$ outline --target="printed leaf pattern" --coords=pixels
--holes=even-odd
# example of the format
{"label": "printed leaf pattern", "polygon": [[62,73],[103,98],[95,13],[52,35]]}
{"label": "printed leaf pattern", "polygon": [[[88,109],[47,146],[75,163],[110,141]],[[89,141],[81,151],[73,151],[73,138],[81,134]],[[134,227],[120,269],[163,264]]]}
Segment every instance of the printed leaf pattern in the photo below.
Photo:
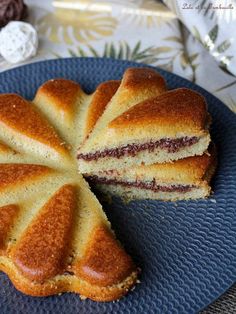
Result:
{"label": "printed leaf pattern", "polygon": [[219,46],[218,44],[217,51],[220,53],[224,53],[231,45],[230,41],[228,40],[224,40]]}
{"label": "printed leaf pattern", "polygon": [[108,58],[123,59],[143,62],[149,64],[150,58],[154,58],[155,54],[155,52],[152,47],[150,47],[143,49],[141,45],[141,41],[138,41],[134,47],[132,49],[126,41],[122,41],[117,45],[111,42],[112,43],[106,43],[105,42],[104,47],[102,52],[98,52],[95,48],[90,45],[87,45],[85,49],[79,46],[76,50],[71,50],[73,49],[68,50],[70,55],[74,57],[74,56],[81,57],[89,56],[98,57],[104,57]]}
{"label": "printed leaf pattern", "polygon": [[170,37],[165,37],[164,40],[166,40],[176,42],[182,44],[183,42],[181,41],[183,40],[176,36],[168,36]]}
{"label": "printed leaf pattern", "polygon": [[216,42],[218,37],[219,27],[217,24],[208,32],[204,39],[202,39],[197,27],[195,26],[194,26],[192,31],[195,37],[201,42],[204,47],[214,55],[217,56],[220,61],[219,63],[219,67],[226,73],[232,76],[232,73],[228,70],[228,66],[230,62],[234,57],[235,56],[225,55],[223,54],[230,48],[231,44],[230,40],[225,40],[216,46]]}
{"label": "printed leaf pattern", "polygon": [[232,82],[221,87],[215,90],[215,92],[219,92],[223,90],[231,87],[235,85],[236,85],[236,80],[232,81]]}
{"label": "printed leaf pattern", "polygon": [[75,11],[71,10],[59,10],[59,8],[55,14],[51,13],[46,14],[41,18],[36,21],[36,26],[38,30],[39,34],[46,36],[54,43],[59,43],[63,41],[67,44],[71,45],[76,42],[85,43],[92,40],[97,40],[102,37],[111,36],[116,28],[117,23],[116,19],[106,14],[97,13],[84,11],[79,11],[75,16]]}
{"label": "printed leaf pattern", "polygon": [[214,49],[214,45],[218,35],[218,29],[219,29],[218,25],[215,25],[209,32],[205,37],[204,41],[203,43],[207,50],[211,50]]}
{"label": "printed leaf pattern", "polygon": [[[96,50],[92,45],[88,44],[82,47],[82,45],[78,46],[74,49],[68,48],[68,52],[71,57],[86,57],[88,56],[129,60],[150,64],[157,65],[169,71],[173,71],[174,62],[178,57],[181,67],[185,70],[189,65],[193,70],[195,79],[195,72],[198,65],[194,63],[198,56],[198,53],[188,56],[184,50],[182,44],[177,47],[166,46],[156,47],[151,46],[144,49],[141,41],[138,41],[132,48],[126,41],[122,41],[118,43],[106,42],[102,51]],[[181,39],[177,37],[173,38],[167,36],[166,41],[175,41],[181,44]]]}

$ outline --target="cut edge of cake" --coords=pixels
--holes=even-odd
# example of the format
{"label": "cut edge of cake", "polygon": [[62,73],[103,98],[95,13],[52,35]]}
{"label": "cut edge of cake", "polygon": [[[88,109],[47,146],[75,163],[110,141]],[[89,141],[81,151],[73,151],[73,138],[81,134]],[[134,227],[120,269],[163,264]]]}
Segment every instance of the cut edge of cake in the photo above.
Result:
{"label": "cut edge of cake", "polygon": [[[110,101],[108,97],[103,96],[108,101],[101,101],[104,105],[105,110],[100,111],[100,116],[96,116],[96,121],[94,121],[94,127],[90,131],[82,146],[78,149],[83,151],[87,149],[102,129],[104,129],[111,121],[136,104],[142,101],[159,95],[167,90],[166,84],[164,78],[156,71],[150,68],[128,68],[124,73],[118,89],[111,92],[111,96]],[[89,121],[91,117],[88,113],[86,120]],[[94,94],[96,97],[96,90]]]}
{"label": "cut edge of cake", "polygon": [[189,156],[202,155],[207,149],[210,142],[209,126],[210,122],[210,116],[207,110],[205,99],[197,92],[184,88],[179,88],[162,94],[157,97],[146,100],[134,106],[113,120],[88,144],[86,148],[82,146],[78,153],[78,160],[79,170],[83,173],[97,172],[108,169],[125,168],[136,165],[168,162],[184,158]]}
{"label": "cut edge of cake", "polygon": [[188,199],[204,198],[209,196],[211,191],[210,182],[216,168],[217,161],[216,150],[213,144],[211,144],[209,151],[201,156],[190,157],[178,160],[171,163],[159,164],[154,164],[147,166],[138,166],[125,169],[102,171],[95,174],[86,175],[87,179],[94,185],[95,184],[97,189],[103,192],[121,196],[122,198],[129,199],[155,199],[169,201]]}

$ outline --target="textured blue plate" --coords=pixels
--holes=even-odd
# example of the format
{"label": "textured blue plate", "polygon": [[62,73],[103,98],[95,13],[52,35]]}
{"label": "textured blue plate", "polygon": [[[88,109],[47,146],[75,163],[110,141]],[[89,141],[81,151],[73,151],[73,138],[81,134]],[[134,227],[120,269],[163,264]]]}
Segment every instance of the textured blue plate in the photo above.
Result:
{"label": "textured blue plate", "polygon": [[[140,201],[124,204],[118,199],[114,199],[112,204],[104,203],[104,207],[118,237],[135,260],[142,269],[141,282],[137,287],[124,298],[117,302],[103,303],[98,303],[88,300],[82,302],[77,294],[68,294],[44,298],[34,298],[26,296],[15,290],[5,274],[0,273],[0,313],[4,314],[17,313],[87,313],[99,314],[112,313],[182,313],[195,313],[213,301],[235,282],[236,276],[236,116],[232,113],[217,99],[204,90],[188,81],[167,72],[160,70],[167,81],[170,88],[180,87],[184,86],[201,92],[206,98],[213,118],[212,135],[219,152],[219,166],[213,182],[214,196],[206,200],[171,203],[156,201]],[[141,67],[143,65],[130,62],[101,59],[72,58],[49,61],[33,64],[11,70],[0,74],[0,92],[15,92],[32,99],[37,88],[46,80],[57,77],[63,77],[75,80],[81,84],[85,90],[91,92],[102,81],[112,79],[120,79],[125,69],[131,66]]]}

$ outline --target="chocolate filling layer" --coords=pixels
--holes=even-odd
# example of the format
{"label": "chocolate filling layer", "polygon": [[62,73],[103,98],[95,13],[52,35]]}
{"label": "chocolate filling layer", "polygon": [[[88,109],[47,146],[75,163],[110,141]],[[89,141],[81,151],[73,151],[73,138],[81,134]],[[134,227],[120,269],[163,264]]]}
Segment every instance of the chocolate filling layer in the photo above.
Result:
{"label": "chocolate filling layer", "polygon": [[151,190],[155,192],[160,192],[158,191],[165,192],[178,192],[185,193],[190,191],[194,188],[196,188],[196,186],[192,185],[185,185],[175,184],[177,185],[164,186],[156,184],[156,182],[154,178],[151,182],[136,181],[130,182],[113,179],[109,179],[104,177],[99,177],[95,175],[87,177],[88,181],[92,183],[99,183],[113,185],[120,185],[130,187],[135,187],[137,188]]}
{"label": "chocolate filling layer", "polygon": [[87,161],[95,160],[109,156],[110,157],[119,158],[122,156],[130,156],[134,157],[137,153],[144,150],[148,150],[149,152],[153,152],[157,148],[166,149],[170,153],[178,152],[181,148],[193,145],[199,141],[199,137],[181,137],[183,138],[173,139],[167,138],[156,141],[150,141],[149,143],[139,144],[129,144],[125,146],[117,148],[110,149],[106,149],[103,151],[98,151],[93,153],[83,154],[78,154],[77,159],[83,159]]}

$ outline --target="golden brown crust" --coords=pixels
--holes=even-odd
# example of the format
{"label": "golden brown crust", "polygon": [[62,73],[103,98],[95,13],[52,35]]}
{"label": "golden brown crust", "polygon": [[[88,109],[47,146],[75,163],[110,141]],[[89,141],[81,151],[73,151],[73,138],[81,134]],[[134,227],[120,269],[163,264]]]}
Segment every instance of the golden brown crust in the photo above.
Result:
{"label": "golden brown crust", "polygon": [[0,122],[17,132],[28,137],[47,145],[60,152],[65,153],[64,143],[59,137],[52,127],[36,110],[33,105],[21,97],[15,94],[2,94],[0,97]]}
{"label": "golden brown crust", "polygon": [[97,121],[104,111],[107,105],[116,92],[120,85],[120,81],[106,81],[108,82],[101,83],[97,88],[93,95],[93,97],[91,103],[90,103],[87,115],[87,123],[85,132],[85,136],[87,136],[92,130]]}
{"label": "golden brown crust", "polygon": [[12,150],[9,146],[4,143],[0,142],[0,155],[1,153],[14,152],[14,150]]}
{"label": "golden brown crust", "polygon": [[83,93],[83,92],[79,84],[71,80],[64,79],[60,78],[56,79],[53,79],[46,82],[39,88],[35,97],[36,101],[38,97],[42,97],[42,96],[46,98],[50,101],[50,105],[54,107],[57,110],[62,112],[67,115],[72,115],[74,111],[74,107],[76,100],[79,95]]}
{"label": "golden brown crust", "polygon": [[208,152],[200,156],[195,156],[189,157],[172,162],[174,163],[156,164],[145,167],[151,167],[153,172],[154,173],[160,171],[165,171],[166,175],[171,174],[173,178],[178,177],[179,174],[184,183],[185,180],[190,181],[194,184],[204,179],[206,173],[213,163],[216,158],[216,153],[212,146]]}
{"label": "golden brown crust", "polygon": [[13,261],[19,270],[25,277],[37,282],[42,282],[55,276],[62,273],[65,267],[65,262],[68,252],[72,228],[73,216],[76,205],[76,193],[73,186],[69,185],[65,185],[56,192],[52,197],[44,206],[34,220],[26,230],[10,254]]}
{"label": "golden brown crust", "polygon": [[11,185],[13,186],[17,185],[21,185],[22,183],[29,182],[35,178],[39,177],[44,176],[53,172],[53,170],[45,166],[29,164],[2,164],[4,163],[0,164],[0,190],[2,190]]}
{"label": "golden brown crust", "polygon": [[134,265],[130,257],[125,253],[124,249],[120,247],[111,232],[104,226],[100,226],[95,229],[93,233],[90,237],[85,254],[83,258],[73,265],[73,269],[76,275],[86,281],[97,286],[108,286],[116,284],[123,281],[127,277],[132,273],[135,269]]}
{"label": "golden brown crust", "polygon": [[5,241],[11,228],[14,223],[15,218],[19,210],[19,208],[18,206],[14,204],[9,204],[11,205],[8,205],[0,207],[0,254],[2,254],[4,249],[5,249]]}
{"label": "golden brown crust", "polygon": [[142,102],[134,106],[109,123],[109,128],[116,129],[122,129],[126,128],[151,126],[158,125],[158,128],[164,128],[168,138],[168,130],[179,132],[186,132],[191,131],[200,132],[206,129],[205,128],[207,118],[206,103],[204,97],[198,93],[189,89],[184,88],[180,88],[165,93],[159,96]]}
{"label": "golden brown crust", "polygon": [[145,89],[154,85],[158,86],[161,89],[166,90],[166,84],[164,78],[156,71],[152,69],[143,67],[144,68],[128,68],[125,72],[123,76],[122,85],[123,88],[132,90],[132,89],[136,90],[140,88]]}
{"label": "golden brown crust", "polygon": [[101,287],[93,285],[81,280],[74,276],[64,276],[63,278],[52,281],[48,281],[42,284],[40,283],[33,283],[26,278],[21,275],[17,270],[17,268],[10,264],[6,266],[6,263],[0,263],[0,270],[4,271],[7,274],[14,285],[18,290],[28,295],[41,297],[44,296],[48,296],[65,292],[73,292],[78,293],[82,296],[89,298],[95,301],[112,301],[118,299],[128,293],[128,292],[135,284],[137,280],[138,272],[137,270],[135,271],[118,286],[116,285],[108,287]]}
{"label": "golden brown crust", "polygon": [[114,98],[116,97],[115,103],[117,108],[114,108],[116,112],[120,112],[120,109],[122,109],[121,112],[124,112],[125,108],[130,109],[130,103],[132,103],[132,106],[136,103],[148,98],[157,96],[167,91],[167,87],[164,78],[156,71],[152,69],[146,68],[128,68],[124,73],[120,86]]}

